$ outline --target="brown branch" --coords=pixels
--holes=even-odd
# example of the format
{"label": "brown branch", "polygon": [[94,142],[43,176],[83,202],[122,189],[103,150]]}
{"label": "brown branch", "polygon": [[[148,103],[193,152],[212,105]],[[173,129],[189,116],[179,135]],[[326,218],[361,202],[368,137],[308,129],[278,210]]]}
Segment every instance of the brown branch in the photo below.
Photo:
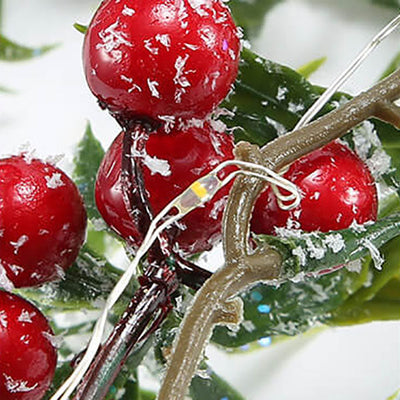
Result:
{"label": "brown branch", "polygon": [[[202,353],[216,323],[221,323],[220,318],[228,302],[239,293],[258,281],[279,278],[281,263],[280,255],[267,246],[252,254],[249,244],[249,228],[253,206],[264,185],[261,180],[255,178],[239,177],[233,185],[225,211],[223,225],[225,260],[225,266],[211,277],[197,294],[191,309],[186,315],[179,335],[174,345],[174,349],[158,398],[160,400],[183,400]],[[236,150],[236,157],[245,161],[256,162],[277,171],[301,157],[342,136],[348,131],[370,117],[379,118],[393,124],[398,118],[394,109],[381,106],[400,97],[400,71],[398,71],[343,106],[303,128],[276,139],[268,144],[261,150],[247,143],[239,143]]]}

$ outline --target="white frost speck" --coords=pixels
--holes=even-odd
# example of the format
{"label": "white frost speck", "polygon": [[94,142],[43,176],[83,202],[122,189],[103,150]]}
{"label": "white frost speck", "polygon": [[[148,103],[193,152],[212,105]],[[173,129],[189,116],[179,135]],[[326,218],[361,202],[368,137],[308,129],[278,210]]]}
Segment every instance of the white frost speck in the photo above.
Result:
{"label": "white frost speck", "polygon": [[2,328],[7,328],[8,324],[6,312],[3,310],[1,310],[0,313],[0,326],[4,327]]}
{"label": "white frost speck", "polygon": [[301,266],[305,266],[306,264],[306,254],[302,248],[301,247],[297,247],[293,249],[292,252],[293,255],[298,257]]}
{"label": "white frost speck", "polygon": [[156,41],[157,41],[167,48],[168,49],[170,48],[171,44],[171,40],[170,35],[166,34],[157,34],[155,37]]}
{"label": "white frost speck", "polygon": [[143,159],[143,163],[148,167],[152,175],[159,174],[163,176],[167,176],[171,175],[171,171],[170,166],[167,160],[160,159],[156,157],[152,157],[146,154]]}
{"label": "white frost speck", "polygon": [[35,312],[30,313],[26,310],[22,310],[20,315],[19,315],[18,320],[19,322],[28,323],[33,323],[32,318],[37,315],[36,314]]}
{"label": "white frost speck", "polygon": [[135,14],[135,10],[131,8],[130,8],[126,5],[124,5],[124,7],[122,11],[122,14],[126,16],[133,16]]}
{"label": "white frost speck", "polygon": [[334,252],[332,253],[337,253],[344,249],[345,247],[345,242],[342,236],[338,233],[339,234],[331,234],[327,235],[324,239],[324,244]]}
{"label": "white frost speck", "polygon": [[2,288],[6,290],[7,291],[11,291],[14,289],[14,285],[12,281],[8,278],[7,273],[5,269],[1,263],[0,264],[0,288]]}
{"label": "white frost speck", "polygon": [[38,385],[36,382],[33,386],[29,387],[28,382],[23,380],[14,379],[10,376],[4,373],[3,374],[3,375],[5,379],[5,384],[6,388],[9,393],[24,393],[29,392],[35,389]]}
{"label": "white frost speck", "polygon": [[29,237],[27,235],[23,235],[15,242],[10,241],[10,243],[14,248],[14,254],[18,254],[19,249],[29,240]]}
{"label": "white frost speck", "polygon": [[45,176],[46,182],[46,186],[51,189],[55,189],[59,187],[65,186],[65,184],[62,180],[62,176],[61,173],[55,173],[57,172],[53,173],[51,177],[47,176]]}
{"label": "white frost speck", "polygon": [[160,94],[157,89],[157,86],[159,86],[159,83],[156,81],[151,81],[148,77],[147,82],[148,86],[151,93],[153,97],[160,98],[161,98]]}
{"label": "white frost speck", "polygon": [[370,253],[376,269],[381,270],[384,262],[384,259],[377,248],[370,240],[366,239],[363,240],[363,245],[368,249]]}

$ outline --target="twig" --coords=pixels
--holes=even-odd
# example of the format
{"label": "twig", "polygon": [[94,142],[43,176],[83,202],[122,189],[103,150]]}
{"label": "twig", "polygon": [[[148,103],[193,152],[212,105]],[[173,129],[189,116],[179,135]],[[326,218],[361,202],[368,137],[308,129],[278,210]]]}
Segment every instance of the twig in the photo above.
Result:
{"label": "twig", "polygon": [[[280,277],[281,261],[279,254],[267,246],[257,249],[253,253],[249,247],[249,228],[253,206],[264,185],[260,179],[245,177],[239,177],[233,185],[225,211],[223,224],[224,246],[226,264],[221,270],[214,274],[198,292],[191,308],[185,316],[180,333],[174,344],[174,349],[158,398],[160,400],[183,400],[206,344],[216,324],[238,322],[241,316],[238,300],[233,297],[255,283]],[[244,161],[257,162],[277,172],[286,165],[340,137],[363,121],[371,117],[376,117],[399,127],[399,117],[396,109],[388,106],[388,102],[392,102],[400,96],[400,70],[396,72],[366,92],[358,96],[343,106],[301,129],[292,132],[269,143],[261,150],[247,143],[239,143],[236,149],[236,157]]]}

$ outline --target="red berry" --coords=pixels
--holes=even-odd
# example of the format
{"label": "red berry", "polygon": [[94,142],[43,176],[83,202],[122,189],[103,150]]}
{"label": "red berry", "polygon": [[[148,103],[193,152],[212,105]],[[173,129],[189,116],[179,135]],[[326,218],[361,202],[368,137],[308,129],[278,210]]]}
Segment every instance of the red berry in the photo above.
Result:
{"label": "red berry", "polygon": [[94,95],[113,112],[126,114],[131,118],[143,117],[157,119],[163,116],[172,116],[186,118],[202,118],[208,114],[224,99],[236,77],[238,68],[240,44],[234,23],[227,7],[219,0],[105,0],[101,5],[90,24],[86,35],[83,52],[84,68],[88,84]]}
{"label": "red berry", "polygon": [[[233,140],[231,136],[213,131],[207,122],[203,127],[193,127],[181,130],[174,129],[171,133],[167,134],[160,130],[154,134],[150,134],[146,144],[145,151],[141,156],[144,162],[143,173],[145,186],[153,212],[157,214],[175,197],[194,181],[210,171],[221,162],[233,158]],[[96,201],[98,208],[104,219],[118,234],[136,244],[140,242],[137,228],[124,203],[121,184],[121,167],[123,134],[120,134],[114,141],[105,156],[99,170],[96,185]],[[178,233],[176,240],[181,250],[190,254],[210,249],[221,233],[221,219],[228,192],[228,187],[221,190],[213,200],[207,203],[205,207],[194,210],[180,221],[185,228]]]}
{"label": "red berry", "polygon": [[0,292],[0,400],[40,400],[48,389],[53,378],[57,360],[57,352],[52,343],[53,333],[45,317],[35,306],[18,296],[1,291]]}
{"label": "red berry", "polygon": [[252,230],[256,233],[274,234],[274,227],[281,227],[298,228],[308,232],[315,231],[326,232],[332,230],[346,229],[354,221],[360,224],[377,219],[377,193],[374,181],[368,169],[359,157],[345,145],[338,142],[334,142],[321,149],[317,150],[295,162],[291,165],[289,170],[284,176],[298,186],[302,194],[301,204],[295,209],[290,211],[285,211],[279,208],[275,196],[270,188],[262,193],[255,206],[252,222]]}
{"label": "red berry", "polygon": [[86,224],[86,214],[81,197],[74,183],[60,170],[52,165],[36,159],[30,160],[26,159],[22,156],[16,156],[0,160],[0,276],[3,280],[0,285],[10,281],[17,287],[34,286],[57,278],[61,272],[69,267],[75,259],[84,240]]}

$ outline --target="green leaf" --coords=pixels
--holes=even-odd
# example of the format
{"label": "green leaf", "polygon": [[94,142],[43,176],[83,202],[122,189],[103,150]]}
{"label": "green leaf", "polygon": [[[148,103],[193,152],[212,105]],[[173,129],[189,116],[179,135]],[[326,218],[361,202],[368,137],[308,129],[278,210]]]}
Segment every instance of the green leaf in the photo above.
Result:
{"label": "green leaf", "polygon": [[398,0],[371,0],[373,4],[374,3],[383,6],[394,8],[397,10],[398,10],[399,6]]}
{"label": "green leaf", "polygon": [[[274,247],[282,254],[284,269],[293,279],[278,286],[268,286],[261,284],[241,296],[244,303],[244,320],[237,331],[231,331],[225,327],[217,327],[214,332],[213,339],[216,343],[229,347],[239,347],[260,339],[260,346],[268,346],[276,335],[296,335],[312,327],[317,322],[336,324],[337,320],[330,319],[331,314],[340,315],[347,315],[347,310],[351,311],[370,298],[363,297],[361,302],[352,303],[343,310],[338,308],[346,303],[350,295],[359,296],[370,277],[370,270],[378,274],[369,260],[362,265],[360,272],[352,272],[344,268],[336,272],[319,277],[307,276],[292,276],[298,273],[313,273],[322,267],[331,268],[368,255],[368,248],[378,248],[400,234],[400,214],[396,214],[361,229],[357,227],[335,232],[303,234],[295,237],[285,238],[262,236],[257,237],[259,243],[266,242]],[[382,280],[374,280],[374,294],[392,277],[396,270],[399,275],[399,264],[393,265],[390,260],[400,260],[396,246],[388,244],[385,250],[387,261],[382,270]],[[343,240],[345,247],[334,247]],[[331,247],[325,245],[332,242]],[[397,313],[400,315],[400,305]]]}
{"label": "green leaf", "polygon": [[58,46],[56,45],[48,45],[36,48],[32,48],[20,45],[8,39],[4,36],[0,34],[0,61],[7,61],[11,62],[28,60],[42,55],[52,50]]}
{"label": "green leaf", "polygon": [[307,79],[314,73],[318,70],[319,70],[322,65],[327,61],[327,57],[323,57],[313,60],[302,66],[297,69],[297,72]]}
{"label": "green leaf", "polygon": [[83,137],[79,144],[78,144],[74,160],[75,167],[73,177],[84,199],[89,219],[97,218],[101,218],[95,203],[95,185],[97,172],[104,155],[104,151],[99,141],[95,137],[89,123],[88,123]]}
{"label": "green leaf", "polygon": [[[82,249],[75,263],[67,270],[63,279],[57,282],[52,282],[35,289],[22,289],[17,291],[24,296],[39,303],[42,308],[55,308],[59,311],[68,311],[87,309],[98,309],[100,305],[96,301],[105,299],[112,289],[122,272],[116,269],[102,257],[97,255],[85,245]],[[122,301],[128,302],[130,297],[126,296]],[[132,293],[132,287],[126,289]],[[134,281],[131,285],[135,285]]]}
{"label": "green leaf", "polygon": [[264,145],[277,136],[285,133],[293,128],[301,116],[317,98],[319,94],[317,90],[299,74],[291,69],[264,59],[244,48],[242,52],[238,78],[233,92],[221,106],[233,113],[223,118],[228,127],[234,130],[236,141],[243,140],[260,145]]}
{"label": "green leaf", "polygon": [[245,36],[250,38],[256,36],[259,32],[263,24],[265,16],[275,5],[283,0],[230,0],[229,5],[234,19],[237,26],[241,27],[244,30]]}
{"label": "green leaf", "polygon": [[74,23],[74,25],[73,25],[75,29],[79,32],[83,34],[86,34],[88,27],[88,26],[78,23]]}
{"label": "green leaf", "polygon": [[190,394],[193,400],[244,400],[244,397],[241,395],[224,380],[220,377],[213,371],[209,368],[207,368],[207,378],[203,378],[196,375],[192,380],[190,388]]}
{"label": "green leaf", "polygon": [[387,175],[386,173],[385,179],[389,185],[392,185],[396,187],[400,196],[400,131],[391,125],[378,120],[374,120],[374,123],[381,141],[384,149],[387,154],[391,157],[391,165],[392,169]]}
{"label": "green leaf", "polygon": [[380,80],[382,80],[397,70],[400,66],[400,52],[394,56],[392,60],[388,66],[382,74],[380,78]]}
{"label": "green leaf", "polygon": [[359,290],[347,299],[345,303],[333,312],[329,323],[336,325],[349,325],[368,322],[376,320],[389,320],[400,319],[400,286],[399,282],[400,272],[400,238],[397,237],[385,245],[381,248],[381,254],[385,261],[383,268],[379,270],[371,266],[370,271],[369,284]]}
{"label": "green leaf", "polygon": [[386,400],[398,400],[400,397],[400,389],[398,390],[391,396]]}
{"label": "green leaf", "polygon": [[13,90],[3,86],[0,86],[0,92],[3,93],[10,94],[14,94],[15,92]]}
{"label": "green leaf", "polygon": [[[157,394],[153,392],[145,390],[140,390],[139,400],[156,400]],[[128,397],[127,399],[123,399],[126,400],[130,400]]]}

